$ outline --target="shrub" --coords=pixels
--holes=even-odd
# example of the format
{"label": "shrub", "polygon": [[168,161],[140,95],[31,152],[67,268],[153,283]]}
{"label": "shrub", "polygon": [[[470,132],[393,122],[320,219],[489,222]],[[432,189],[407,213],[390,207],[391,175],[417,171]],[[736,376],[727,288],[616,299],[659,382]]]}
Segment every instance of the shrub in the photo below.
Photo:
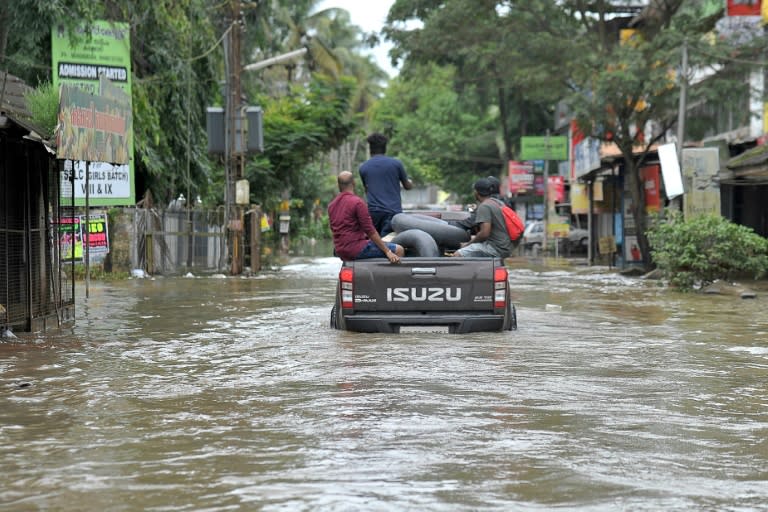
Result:
{"label": "shrub", "polygon": [[331,237],[331,233],[329,225],[329,220],[327,214],[323,214],[319,219],[307,218],[302,218],[298,230],[298,235],[300,239],[307,239],[311,238],[319,240],[322,239],[328,239]]}
{"label": "shrub", "polygon": [[761,278],[768,270],[768,239],[761,237],[748,227],[735,224],[718,215],[702,215],[686,221],[679,211],[668,210],[665,218],[658,217],[652,222],[647,234],[654,263],[664,276],[672,285],[684,290],[707,286],[717,280],[730,280],[736,277],[744,277]]}
{"label": "shrub", "polygon": [[44,132],[40,134],[43,138],[47,139],[53,136],[58,120],[59,99],[58,90],[49,82],[45,82],[35,89],[31,90],[25,97],[31,117],[30,121]]}

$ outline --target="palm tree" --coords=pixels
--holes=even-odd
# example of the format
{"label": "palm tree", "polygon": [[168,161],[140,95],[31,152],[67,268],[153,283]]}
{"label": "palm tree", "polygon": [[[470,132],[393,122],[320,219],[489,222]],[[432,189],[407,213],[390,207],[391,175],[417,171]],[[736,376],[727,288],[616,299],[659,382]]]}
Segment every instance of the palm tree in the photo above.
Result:
{"label": "palm tree", "polygon": [[350,15],[345,9],[333,8],[316,10],[321,0],[273,0],[262,6],[257,18],[251,20],[258,23],[258,30],[246,32],[246,38],[251,37],[249,62],[255,62],[305,47],[308,51],[304,58],[297,58],[243,77],[245,82],[271,96],[288,94],[292,85],[309,83],[311,73],[322,73],[335,78],[343,75],[354,77],[357,84],[349,115],[358,120],[361,128],[352,140],[348,140],[329,156],[333,172],[352,168],[361,145],[360,134],[365,133],[371,107],[383,93],[383,88],[388,77],[385,71],[378,67],[371,56],[362,54],[366,47],[365,35],[359,27],[351,23]]}

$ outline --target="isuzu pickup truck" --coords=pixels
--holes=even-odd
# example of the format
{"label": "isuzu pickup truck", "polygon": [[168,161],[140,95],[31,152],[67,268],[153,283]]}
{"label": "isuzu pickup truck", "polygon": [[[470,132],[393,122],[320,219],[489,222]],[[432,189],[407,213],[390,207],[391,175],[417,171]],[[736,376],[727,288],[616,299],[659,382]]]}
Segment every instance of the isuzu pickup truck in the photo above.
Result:
{"label": "isuzu pickup truck", "polygon": [[394,333],[413,332],[433,332],[457,334],[481,331],[517,330],[517,321],[515,307],[510,299],[508,273],[503,261],[496,258],[436,258],[404,257],[399,264],[393,265],[383,258],[344,262],[340,270],[335,303],[331,312],[331,327],[350,331]]}
{"label": "isuzu pickup truck", "polygon": [[393,220],[393,226],[398,233],[394,241],[406,247],[406,255],[399,264],[392,264],[384,258],[343,262],[339,274],[335,303],[331,312],[330,324],[332,328],[351,331],[391,333],[418,332],[466,333],[470,332],[512,330],[517,329],[516,310],[511,300],[507,270],[501,258],[455,258],[442,256],[445,252],[456,248],[470,237],[464,229],[452,226],[438,214],[432,213],[428,215],[412,214],[397,214]]}

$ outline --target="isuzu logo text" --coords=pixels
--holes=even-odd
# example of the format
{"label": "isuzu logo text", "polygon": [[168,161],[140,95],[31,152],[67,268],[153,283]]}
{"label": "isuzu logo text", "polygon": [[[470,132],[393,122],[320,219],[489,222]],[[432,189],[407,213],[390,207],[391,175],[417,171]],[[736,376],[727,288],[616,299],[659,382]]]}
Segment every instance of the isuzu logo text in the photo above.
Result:
{"label": "isuzu logo text", "polygon": [[461,300],[461,288],[437,287],[429,287],[415,288],[399,287],[397,288],[386,288],[386,296],[388,302],[457,302]]}

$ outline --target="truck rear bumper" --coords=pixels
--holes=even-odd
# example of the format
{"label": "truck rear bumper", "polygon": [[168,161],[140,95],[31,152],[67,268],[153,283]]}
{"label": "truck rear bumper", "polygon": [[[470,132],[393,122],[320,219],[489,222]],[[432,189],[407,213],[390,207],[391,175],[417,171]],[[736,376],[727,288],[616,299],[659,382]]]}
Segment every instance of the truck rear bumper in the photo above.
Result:
{"label": "truck rear bumper", "polygon": [[405,314],[395,315],[389,314],[361,313],[350,315],[344,315],[344,322],[346,330],[361,332],[400,333],[400,327],[417,328],[426,332],[445,332],[457,334],[476,332],[488,332],[504,330],[504,315],[480,314],[431,314],[427,316],[420,314]]}

